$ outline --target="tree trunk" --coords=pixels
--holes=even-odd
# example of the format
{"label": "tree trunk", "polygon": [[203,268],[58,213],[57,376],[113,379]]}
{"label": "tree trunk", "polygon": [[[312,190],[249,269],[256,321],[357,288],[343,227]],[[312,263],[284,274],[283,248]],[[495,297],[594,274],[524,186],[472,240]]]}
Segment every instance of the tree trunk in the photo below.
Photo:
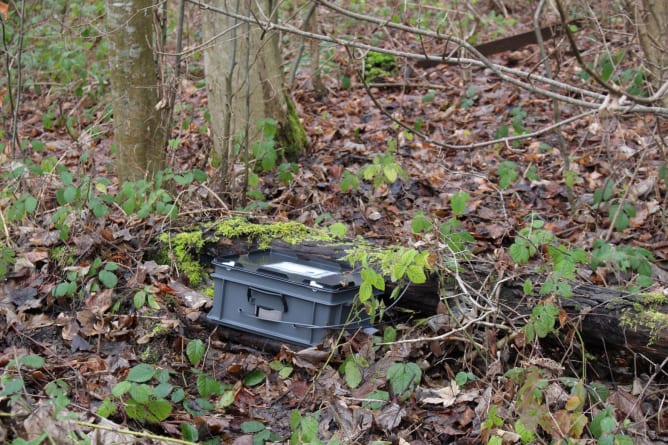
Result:
{"label": "tree trunk", "polygon": [[110,72],[114,129],[114,143],[116,151],[116,167],[118,176],[121,181],[133,181],[148,177],[152,178],[156,172],[163,169],[165,165],[165,153],[163,149],[165,140],[165,131],[162,111],[158,105],[159,101],[158,92],[159,85],[155,59],[150,45],[154,42],[153,13],[154,0],[106,0],[110,47]]}
{"label": "tree trunk", "polygon": [[[656,91],[665,83],[668,82],[668,0],[643,0],[641,1],[627,1],[627,8],[635,19],[639,40],[645,56],[646,67],[650,74],[651,83]],[[662,97],[662,105],[668,108],[668,93]]]}
{"label": "tree trunk", "polygon": [[[277,122],[275,141],[287,160],[296,160],[308,144],[306,134],[296,114],[294,104],[286,93],[278,43],[279,33],[265,30],[258,25],[241,21],[212,10],[204,12],[203,30],[205,41],[210,42],[204,52],[208,102],[216,157],[214,159],[220,166],[225,189],[235,179],[229,176],[238,156],[249,159],[253,143],[262,137],[258,126],[261,120],[270,118]],[[213,0],[208,2],[214,9],[232,12],[245,17],[254,17],[261,21],[270,21],[273,17],[272,1],[263,0],[255,2],[235,0]]]}

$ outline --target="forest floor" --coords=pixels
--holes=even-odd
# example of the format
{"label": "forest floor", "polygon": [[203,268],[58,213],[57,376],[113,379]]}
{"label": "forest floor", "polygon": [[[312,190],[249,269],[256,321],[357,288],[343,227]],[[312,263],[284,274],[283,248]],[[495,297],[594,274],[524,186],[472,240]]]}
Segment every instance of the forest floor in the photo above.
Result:
{"label": "forest floor", "polygon": [[[148,187],[131,196],[179,205],[175,219],[154,211],[141,218],[116,201],[99,217],[90,203],[89,194],[118,195],[124,186],[114,177],[111,130],[104,107],[72,97],[28,92],[23,97],[20,126],[22,139],[32,142],[29,161],[2,159],[3,191],[14,186],[14,198],[0,197],[4,219],[15,201],[37,199],[36,209],[16,224],[3,224],[7,244],[17,255],[0,290],[0,363],[3,367],[0,394],[0,443],[47,433],[55,443],[152,443],[181,439],[240,444],[294,440],[297,444],[337,438],[344,443],[566,443],[667,443],[668,427],[666,364],[638,357],[635,363],[612,357],[590,358],[566,319],[554,344],[522,343],[523,315],[509,325],[498,322],[470,326],[460,336],[436,337],[446,329],[439,319],[408,318],[373,335],[347,333],[340,343],[305,349],[287,344],[275,349],[230,340],[203,319],[212,304],[179,270],[154,263],[157,235],[239,215],[258,222],[291,221],[322,227],[344,222],[350,237],[431,250],[439,259],[447,255],[433,232],[416,231],[415,220],[439,226],[453,217],[472,237],[468,262],[489,264],[497,277],[522,283],[528,275],[540,272],[550,257],[545,245],[523,265],[508,250],[526,227],[550,231],[558,243],[591,252],[603,240],[607,246],[626,246],[631,253],[619,261],[608,258],[597,267],[577,266],[576,280],[609,287],[638,286],[659,297],[668,291],[668,242],[666,121],[647,114],[592,114],[562,127],[568,167],[555,134],[481,146],[474,144],[544,128],[554,122],[552,101],[504,83],[486,68],[443,66],[421,69],[399,59],[389,63],[364,89],[357,62],[343,48],[324,45],[320,63],[326,94],[316,94],[306,61],[296,75],[292,92],[311,143],[290,183],[283,183],[275,170],[262,174],[258,189],[264,195],[253,210],[237,210],[238,195],[214,193],[215,180],[200,182],[179,175],[173,202]],[[197,65],[182,82],[169,162],[176,174],[201,169],[214,179],[216,172],[210,165],[211,142],[205,129],[206,91]],[[368,36],[392,49],[416,50],[418,43],[409,37],[324,13],[318,19],[328,33]],[[615,74],[637,67],[639,50],[625,41],[624,22],[603,21],[609,50],[622,52]],[[509,11],[515,22],[485,20],[478,37],[480,42],[532,29],[529,11]],[[562,38],[547,43],[560,78],[589,88]],[[543,69],[537,45],[491,55],[494,62],[530,72]],[[584,53],[604,66],[602,47],[591,38],[595,31],[586,27],[577,34]],[[577,105],[561,104],[561,120],[583,112]],[[496,355],[475,347],[508,339]],[[298,52],[298,39],[285,38],[288,60]],[[376,160],[378,175],[365,178],[361,171]],[[429,137],[429,141],[401,129],[397,120]],[[647,273],[635,266],[652,255],[648,284]],[[77,116],[75,132],[65,126],[68,116]],[[397,165],[407,174],[392,175],[382,176]],[[491,297],[493,285],[480,287],[479,294]],[[478,4],[480,17],[490,17],[490,11]],[[10,175],[24,164],[31,172]],[[462,211],[452,200],[464,197]]]}

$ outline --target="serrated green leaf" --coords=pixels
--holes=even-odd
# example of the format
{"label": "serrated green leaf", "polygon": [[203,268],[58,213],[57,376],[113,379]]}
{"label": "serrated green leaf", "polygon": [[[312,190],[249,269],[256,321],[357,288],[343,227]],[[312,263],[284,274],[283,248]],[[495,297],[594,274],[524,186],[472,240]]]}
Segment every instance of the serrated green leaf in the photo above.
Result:
{"label": "serrated green leaf", "polygon": [[121,397],[128,392],[129,392],[132,386],[131,382],[127,381],[122,381],[118,383],[112,388],[111,393],[114,397]]}
{"label": "serrated green leaf", "polygon": [[436,93],[433,91],[431,90],[424,95],[423,95],[422,99],[422,103],[428,103],[434,100],[436,96]]}
{"label": "serrated green leaf", "polygon": [[169,417],[171,413],[173,408],[169,401],[162,399],[155,399],[151,400],[147,406],[147,411],[146,418],[148,421],[157,423],[165,420]]}
{"label": "serrated green leaf", "polygon": [[388,183],[392,184],[396,181],[398,177],[398,173],[396,167],[393,165],[387,165],[383,167],[383,171]]}
{"label": "serrated green leaf", "polygon": [[411,282],[415,284],[422,284],[426,282],[426,275],[422,267],[415,265],[410,265],[406,271],[406,275]]}
{"label": "serrated green leaf", "polygon": [[146,292],[144,291],[139,291],[134,294],[133,299],[134,308],[139,309],[143,307],[146,301]]}
{"label": "serrated green leaf", "polygon": [[142,383],[150,380],[155,375],[156,371],[155,367],[151,365],[142,363],[131,368],[126,379],[126,380],[131,382]]}
{"label": "serrated green leaf", "polygon": [[115,404],[109,399],[106,397],[98,407],[96,411],[96,414],[104,418],[108,418],[114,414],[116,410]]}
{"label": "serrated green leaf", "polygon": [[153,394],[153,389],[149,385],[143,384],[136,385],[132,385],[129,393],[132,398],[138,403],[143,404],[147,404],[150,398]]}
{"label": "serrated green leaf", "polygon": [[508,250],[510,256],[514,263],[519,264],[524,264],[528,262],[530,258],[530,253],[528,248],[523,244],[516,242],[510,246]]}
{"label": "serrated green leaf", "polygon": [[206,351],[206,346],[200,339],[196,339],[189,342],[186,348],[186,354],[190,362],[193,366],[197,366],[203,358]]}
{"label": "serrated green leaf", "polygon": [[461,191],[455,193],[451,198],[450,202],[453,213],[457,216],[461,216],[465,213],[467,204],[470,201],[471,197],[467,192]]}
{"label": "serrated green leaf", "polygon": [[217,395],[220,391],[220,384],[212,377],[206,374],[199,374],[197,377],[197,386],[198,392],[201,397],[208,397],[211,395]]}

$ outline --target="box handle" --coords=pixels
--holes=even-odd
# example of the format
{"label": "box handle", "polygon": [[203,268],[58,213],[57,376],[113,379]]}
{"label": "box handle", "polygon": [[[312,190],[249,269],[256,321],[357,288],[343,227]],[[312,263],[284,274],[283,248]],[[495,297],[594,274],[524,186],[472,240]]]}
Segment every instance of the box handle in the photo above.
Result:
{"label": "box handle", "polygon": [[[247,288],[247,299],[249,303],[255,306],[254,315],[257,318],[270,321],[281,321],[284,313],[288,312],[288,306],[286,298],[283,294],[271,292],[251,287]],[[269,302],[278,302],[282,310],[275,305]],[[266,301],[265,305],[262,304],[262,300]]]}

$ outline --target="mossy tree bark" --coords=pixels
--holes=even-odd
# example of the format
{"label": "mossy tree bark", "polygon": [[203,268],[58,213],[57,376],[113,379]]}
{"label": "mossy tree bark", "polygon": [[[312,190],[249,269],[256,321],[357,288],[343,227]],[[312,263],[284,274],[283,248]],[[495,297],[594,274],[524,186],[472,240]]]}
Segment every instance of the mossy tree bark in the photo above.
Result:
{"label": "mossy tree bark", "polygon": [[158,107],[159,99],[159,81],[154,54],[150,45],[154,42],[153,9],[155,5],[154,0],[106,0],[110,48],[110,72],[114,129],[114,143],[116,151],[116,170],[121,181],[131,181],[153,176],[165,166],[165,144],[164,111]]}
{"label": "mossy tree bark", "polygon": [[270,118],[277,122],[277,131],[275,141],[285,158],[292,161],[297,159],[308,143],[306,134],[297,116],[294,104],[286,92],[277,32],[267,31],[258,25],[227,16],[218,11],[228,11],[244,17],[254,17],[261,21],[272,21],[276,12],[272,1],[210,0],[211,9],[205,12],[203,27],[205,41],[210,42],[205,49],[205,67],[209,109],[216,156],[214,160],[219,161],[223,187],[227,189],[235,179],[232,174],[236,161],[241,158],[247,159],[251,157],[253,143],[262,137],[258,125],[262,119]]}

